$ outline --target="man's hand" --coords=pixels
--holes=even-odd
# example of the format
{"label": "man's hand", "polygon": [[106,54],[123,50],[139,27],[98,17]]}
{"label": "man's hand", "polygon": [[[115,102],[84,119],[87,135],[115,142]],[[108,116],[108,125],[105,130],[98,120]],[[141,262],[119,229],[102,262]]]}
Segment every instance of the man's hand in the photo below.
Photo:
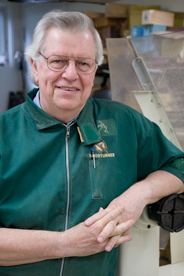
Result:
{"label": "man's hand", "polygon": [[118,216],[114,217],[112,215],[119,207],[117,206],[121,206],[120,201],[122,201],[117,198],[105,209],[101,208],[98,213],[95,214],[86,220],[85,223],[86,226],[91,227],[97,223],[100,223],[100,221],[105,221],[105,223],[101,229],[101,232],[99,232],[97,239],[98,242],[102,244],[105,240],[106,241],[105,250],[107,251],[111,251],[113,247],[115,247],[119,245],[124,242],[129,241],[133,238],[127,234],[133,225],[134,224],[134,220],[130,219],[128,219],[123,222],[122,219],[124,212],[124,208],[123,206],[122,211]]}
{"label": "man's hand", "polygon": [[[98,235],[105,229],[109,222],[115,220],[118,222],[121,216],[123,209],[120,204],[120,206],[111,210],[108,210],[103,216],[90,226],[86,226],[84,222],[81,223],[63,232],[54,231],[14,229],[0,228],[0,266],[11,266],[37,262],[50,259],[78,256],[87,256],[104,251],[110,239],[108,238],[101,242],[97,242]],[[130,227],[131,223],[127,220],[122,226],[125,232]],[[116,240],[111,240],[111,249],[115,246]],[[123,238],[124,242],[129,240],[128,236]],[[103,209],[98,212],[99,214]]]}
{"label": "man's hand", "polygon": [[[63,233],[66,237],[67,247],[67,256],[86,256],[98,253],[105,250],[110,251],[119,241],[124,242],[131,240],[131,236],[120,236],[119,234],[112,238],[111,237],[111,231],[112,233],[117,226],[117,233],[125,232],[132,226],[132,222],[133,221],[129,220],[121,224],[118,228],[117,225],[121,217],[123,211],[123,207],[119,206],[110,210],[105,210],[101,209],[96,215],[103,213],[100,219],[98,219],[93,223],[89,226],[85,225],[85,223],[81,223],[72,228],[69,229]],[[99,234],[104,233],[105,239],[101,240],[97,240]],[[102,237],[104,236],[99,236]]]}
{"label": "man's hand", "polygon": [[[133,225],[133,223],[137,221],[141,215],[145,206],[149,204],[153,203],[166,196],[173,193],[180,193],[184,191],[184,187],[182,181],[178,178],[170,173],[165,171],[156,171],[147,176],[145,179],[132,185],[131,187],[118,197],[111,202],[106,209],[100,211],[89,218],[85,222],[86,226],[90,227],[99,220],[100,220],[105,216],[107,216],[109,220],[108,222],[99,235],[97,239],[99,243],[109,238],[109,240],[105,248],[108,252],[108,245],[110,249],[113,244],[118,245],[124,242],[124,237],[128,238],[128,234]],[[118,207],[124,205],[124,210],[119,216],[114,219],[107,215],[108,212],[111,212]],[[126,229],[124,227],[126,222],[130,222],[130,227]]]}
{"label": "man's hand", "polygon": [[[99,220],[103,218],[109,212],[111,212],[119,206],[123,206],[123,212],[119,216],[114,219],[109,218],[109,222],[106,225],[102,231],[98,236],[97,241],[102,242],[108,238],[111,245],[116,239],[115,246],[120,245],[123,241],[123,237],[127,236],[134,223],[136,222],[142,213],[144,208],[148,202],[147,197],[147,190],[142,188],[145,186],[141,184],[145,182],[143,181],[133,185],[121,195],[113,200],[111,202],[106,209],[100,211],[89,218],[85,221],[85,225],[90,226],[95,223]],[[125,230],[123,226],[126,221],[131,221],[130,227]],[[106,248],[107,251],[108,244]]]}

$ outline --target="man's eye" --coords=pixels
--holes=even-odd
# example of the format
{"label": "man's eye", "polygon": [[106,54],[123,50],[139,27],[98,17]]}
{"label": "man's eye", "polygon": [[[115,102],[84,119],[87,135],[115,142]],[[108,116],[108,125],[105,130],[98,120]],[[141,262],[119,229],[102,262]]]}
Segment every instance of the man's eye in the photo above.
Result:
{"label": "man's eye", "polygon": [[79,65],[84,67],[86,67],[84,66],[89,67],[89,64],[85,62],[81,61],[80,63],[79,61]]}
{"label": "man's eye", "polygon": [[53,60],[54,63],[58,63],[62,62],[62,60]]}
{"label": "man's eye", "polygon": [[55,59],[51,60],[51,63],[60,64],[61,63],[62,64],[66,64],[67,62],[67,60],[65,59]]}

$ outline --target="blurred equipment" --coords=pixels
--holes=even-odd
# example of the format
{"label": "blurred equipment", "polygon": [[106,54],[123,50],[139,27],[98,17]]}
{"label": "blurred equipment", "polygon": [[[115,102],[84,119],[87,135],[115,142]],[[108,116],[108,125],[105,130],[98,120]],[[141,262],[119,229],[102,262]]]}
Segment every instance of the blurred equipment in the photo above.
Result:
{"label": "blurred equipment", "polygon": [[24,94],[23,92],[19,91],[15,93],[15,92],[10,91],[9,93],[9,97],[8,108],[9,109],[15,106],[24,102],[25,101]]}
{"label": "blurred equipment", "polygon": [[148,214],[149,218],[156,221],[158,225],[162,227],[165,230],[169,232],[178,232],[184,229],[184,195],[183,193],[181,194],[174,194],[164,198],[161,200],[155,203],[148,206]]}
{"label": "blurred equipment", "polygon": [[96,75],[96,76],[104,78],[101,84],[101,88],[96,90],[92,93],[92,97],[95,98],[107,99],[111,100],[111,89],[108,87],[107,82],[109,78],[109,70],[108,63],[107,63],[100,65],[97,70]]}
{"label": "blurred equipment", "polygon": [[20,51],[16,51],[14,57],[14,58],[16,61],[16,67],[18,70],[22,70],[22,53]]}
{"label": "blurred equipment", "polygon": [[96,90],[94,91],[92,97],[94,98],[98,98],[111,100],[111,89],[105,88],[101,88],[103,89]]}
{"label": "blurred equipment", "polygon": [[[118,101],[126,104],[141,112],[151,120],[158,124],[165,136],[180,149],[184,148],[184,99],[183,95],[184,79],[184,61],[183,57],[184,41],[184,32],[173,31],[149,36],[120,38],[116,39],[111,38],[107,39],[107,46],[110,76],[112,100]],[[174,194],[152,205],[146,207],[140,218],[135,224],[130,233],[133,238],[132,242],[121,245],[119,251],[118,276],[171,276],[175,275],[179,276],[183,276],[184,266],[184,194],[176,195]],[[159,267],[159,245],[163,249],[167,244],[170,235],[170,240],[171,264],[166,265]]]}
{"label": "blurred equipment", "polygon": [[[47,3],[45,2],[49,3],[62,2],[66,2],[65,0],[10,0],[8,1],[14,2],[29,3]],[[98,4],[103,4],[115,2],[117,0],[73,0],[69,1],[66,1],[69,2],[80,2]]]}

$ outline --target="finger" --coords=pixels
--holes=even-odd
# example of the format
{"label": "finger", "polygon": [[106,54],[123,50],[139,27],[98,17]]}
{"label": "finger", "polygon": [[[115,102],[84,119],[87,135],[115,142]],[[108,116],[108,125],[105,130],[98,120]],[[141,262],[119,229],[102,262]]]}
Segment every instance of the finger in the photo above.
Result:
{"label": "finger", "polygon": [[104,209],[99,212],[95,213],[94,215],[90,217],[86,220],[85,219],[85,224],[86,226],[90,226],[96,222],[103,219],[103,218],[105,219],[101,222],[104,224],[105,223],[104,227],[109,221],[111,221],[112,220],[121,214],[123,210],[123,206],[120,206],[112,210],[109,210],[109,208]]}
{"label": "finger", "polygon": [[108,213],[107,209],[102,209],[104,208],[100,207],[99,211],[90,217],[86,219],[84,223],[85,223],[86,226],[90,226],[98,220],[102,218]]}
{"label": "finger", "polygon": [[[123,235],[128,235],[132,227],[129,228],[129,229],[125,231]],[[132,226],[133,226],[133,225],[132,224]]]}
{"label": "finger", "polygon": [[132,236],[128,235],[124,236],[120,236],[114,247],[117,247],[121,244],[125,242],[130,241],[132,240]]}
{"label": "finger", "polygon": [[109,224],[109,223],[113,225],[113,228],[115,228],[116,224],[119,222],[120,218],[120,214],[122,214],[123,208],[121,207],[117,207],[117,208],[111,211],[107,214],[101,219],[97,221],[94,225],[98,227],[103,228],[108,224]]}
{"label": "finger", "polygon": [[116,247],[122,243],[129,241],[133,240],[132,239],[132,237],[130,236],[115,236],[111,238],[108,242],[105,247],[105,249],[108,253],[110,251],[115,247]]}
{"label": "finger", "polygon": [[103,229],[101,233],[98,236],[97,241],[100,243],[104,242],[107,238],[115,236],[120,236],[124,234],[124,232],[125,232],[133,226],[134,222],[133,220],[129,220],[118,225],[117,224],[117,220],[115,220],[110,222],[103,228]]}
{"label": "finger", "polygon": [[111,237],[111,233],[114,231],[116,226],[118,222],[118,219],[116,219],[114,220],[109,222],[103,229],[97,238],[97,240],[99,243],[103,243],[107,238]]}
{"label": "finger", "polygon": [[[128,235],[132,227],[131,227],[125,231],[124,234],[124,235]],[[134,223],[135,223],[135,222],[134,221]],[[133,226],[133,225],[132,224],[132,226]]]}
{"label": "finger", "polygon": [[131,219],[127,221],[117,225],[115,229],[114,229],[112,233],[111,231],[111,236],[115,236],[128,235],[128,233],[134,224],[134,220]]}

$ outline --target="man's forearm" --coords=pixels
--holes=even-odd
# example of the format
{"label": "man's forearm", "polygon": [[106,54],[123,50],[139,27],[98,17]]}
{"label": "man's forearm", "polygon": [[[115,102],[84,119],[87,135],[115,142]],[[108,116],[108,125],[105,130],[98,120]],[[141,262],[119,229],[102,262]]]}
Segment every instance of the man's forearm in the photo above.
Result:
{"label": "man's forearm", "polygon": [[138,182],[133,185],[121,195],[110,203],[110,206],[117,205],[119,203],[125,207],[125,211],[122,217],[123,221],[129,219],[133,219],[135,222],[139,218],[145,206],[149,204],[153,203],[159,200],[164,197],[174,193],[180,193],[184,192],[184,185],[182,181],[177,177],[170,173],[165,171],[156,171],[147,176],[144,180]]}
{"label": "man's forearm", "polygon": [[[62,233],[58,232],[47,231],[31,230],[12,229],[0,228],[0,266],[9,266],[30,263],[41,261],[49,259],[59,258],[59,248],[58,249],[59,242],[58,242],[61,238]],[[62,255],[60,257],[64,257],[64,250]]]}
{"label": "man's forearm", "polygon": [[[121,215],[123,211],[123,207],[118,206],[104,216],[95,223],[88,227],[83,223],[81,223],[63,232],[46,231],[36,230],[28,230],[14,229],[0,228],[0,266],[7,266],[18,265],[37,262],[49,259],[54,259],[66,257],[83,256],[89,256],[104,251],[108,241],[108,239],[100,243],[96,240],[98,236],[111,219],[118,219]],[[132,224],[131,221],[127,221],[122,225],[122,229],[125,231],[130,228]],[[130,240],[128,236],[122,238],[122,243]]]}
{"label": "man's forearm", "polygon": [[182,181],[177,177],[169,172],[163,171],[160,170],[152,173],[146,177],[143,181],[137,183],[131,187],[132,189],[141,191],[145,200],[147,201],[146,204],[150,204],[155,202],[164,197],[174,193],[180,193],[184,192],[184,185]]}
{"label": "man's forearm", "polygon": [[[140,216],[145,206],[155,202],[166,196],[167,196],[173,193],[180,193],[184,192],[184,185],[182,181],[177,177],[170,173],[165,171],[157,171],[152,173],[143,180],[134,184],[122,194],[118,197],[113,200],[106,209],[110,211],[118,206],[124,206],[124,210],[121,217],[121,223],[131,219],[135,222]],[[96,214],[84,222],[88,225],[94,224],[96,220],[100,218],[101,213],[103,215],[102,211],[100,214]],[[106,234],[102,233],[98,236],[103,240],[107,238]],[[115,229],[110,235],[117,235],[117,229]],[[125,231],[126,236],[129,233]],[[119,226],[117,224],[118,229]]]}

